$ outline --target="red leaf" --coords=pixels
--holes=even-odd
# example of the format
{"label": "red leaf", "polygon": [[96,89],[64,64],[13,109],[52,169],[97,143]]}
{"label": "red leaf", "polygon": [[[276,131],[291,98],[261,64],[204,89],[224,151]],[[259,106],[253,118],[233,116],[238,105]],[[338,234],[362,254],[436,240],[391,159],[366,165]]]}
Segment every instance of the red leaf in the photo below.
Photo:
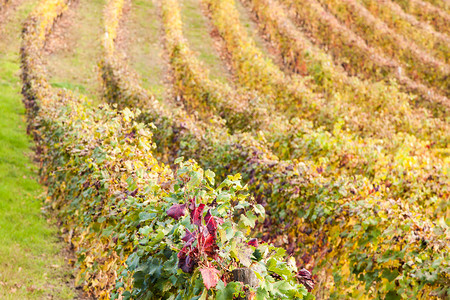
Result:
{"label": "red leaf", "polygon": [[175,204],[169,208],[166,212],[168,215],[176,220],[185,215],[185,212],[186,204]]}
{"label": "red leaf", "polygon": [[185,247],[191,246],[194,241],[195,241],[196,237],[197,230],[192,233],[187,229],[186,228],[186,233],[182,240],[186,242]]}
{"label": "red leaf", "polygon": [[214,217],[211,214],[209,209],[204,219],[205,219],[206,226],[208,230],[208,231],[211,235],[216,236],[217,224]]}
{"label": "red leaf", "polygon": [[210,256],[214,256],[215,254],[215,250],[219,248],[218,247],[215,241],[215,237],[209,234],[205,237],[202,233],[201,238],[201,251],[202,251]]}
{"label": "red leaf", "polygon": [[194,210],[191,210],[191,215],[190,213],[191,219],[192,224],[201,226],[201,221],[202,213],[205,207],[205,204],[201,204],[197,207],[196,208],[194,204]]}
{"label": "red leaf", "polygon": [[218,275],[220,272],[216,269],[213,267],[211,268],[200,268],[200,271],[202,275],[204,285],[208,290],[212,287],[215,287],[217,284],[219,279]]}
{"label": "red leaf", "polygon": [[256,247],[258,247],[258,242],[256,238],[251,239],[248,243],[248,245]]}
{"label": "red leaf", "polygon": [[183,272],[188,273],[192,273],[194,269],[197,259],[196,259],[194,250],[190,250],[189,251],[187,247],[184,247],[178,254],[179,261],[178,263],[178,267],[182,269]]}

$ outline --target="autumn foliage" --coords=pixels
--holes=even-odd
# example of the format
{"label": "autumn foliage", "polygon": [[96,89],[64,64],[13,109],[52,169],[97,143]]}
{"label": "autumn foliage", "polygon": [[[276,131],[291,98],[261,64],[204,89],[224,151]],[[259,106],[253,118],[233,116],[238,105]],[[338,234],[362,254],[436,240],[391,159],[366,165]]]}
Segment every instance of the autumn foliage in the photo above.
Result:
{"label": "autumn foliage", "polygon": [[[24,25],[21,54],[24,102],[27,110],[29,132],[35,139],[40,160],[42,181],[48,186],[47,202],[61,217],[66,238],[77,252],[78,283],[82,283],[86,292],[99,299],[280,299],[368,299],[436,299],[450,296],[450,254],[448,146],[449,139],[447,46],[434,49],[446,38],[421,22],[428,19],[415,10],[420,0],[411,0],[409,8],[397,0],[404,11],[399,22],[386,23],[394,8],[394,2],[314,0],[242,0],[262,35],[280,61],[276,62],[259,48],[243,25],[234,0],[202,0],[201,4],[224,50],[233,80],[226,83],[210,79],[208,71],[184,37],[178,0],[161,0],[161,18],[176,101],[157,99],[140,85],[140,78],[115,47],[125,2],[121,0],[109,0],[105,8],[105,31],[100,69],[104,104],[94,105],[91,101],[65,90],[52,88],[46,77],[43,47],[55,21],[67,8],[68,0],[41,0]],[[257,279],[257,285],[244,284],[233,277],[234,269],[250,269]],[[414,22],[433,40],[430,46],[406,24]],[[442,16],[425,4],[431,14]],[[439,17],[432,25],[442,27]],[[417,14],[417,21],[406,14]]]}

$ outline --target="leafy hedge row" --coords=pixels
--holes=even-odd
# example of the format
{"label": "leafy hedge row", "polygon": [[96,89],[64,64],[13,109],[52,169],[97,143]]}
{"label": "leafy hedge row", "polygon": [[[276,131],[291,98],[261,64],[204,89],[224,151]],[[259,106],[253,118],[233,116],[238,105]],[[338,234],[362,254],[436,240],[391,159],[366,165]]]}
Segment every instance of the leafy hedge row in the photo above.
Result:
{"label": "leafy hedge row", "polygon": [[327,0],[319,0],[323,5],[343,22],[347,22],[348,27],[360,36],[363,36],[366,42],[373,47],[379,47],[383,53],[395,58],[401,63],[404,70],[410,77],[419,79],[437,89],[448,97],[450,84],[450,66],[431,55],[403,36],[390,29],[387,25],[373,15],[362,5],[356,1],[350,0],[341,1]]}
{"label": "leafy hedge row", "polygon": [[421,20],[430,24],[439,32],[446,33],[444,34],[450,35],[450,29],[448,25],[450,21],[450,15],[444,11],[430,4],[425,1],[419,0],[392,0],[401,6],[404,11],[417,17]]}
{"label": "leafy hedge row", "polygon": [[[228,23],[231,27],[224,31],[223,28],[217,25],[214,17],[213,22],[222,38],[224,39],[226,48],[231,58],[231,64],[234,70],[234,74],[238,83],[245,88],[258,91],[260,95],[265,95],[274,107],[279,111],[291,117],[295,116],[299,118],[310,119],[316,121],[321,124],[327,119],[321,111],[322,106],[326,104],[326,100],[320,95],[315,94],[309,89],[308,85],[312,84],[310,78],[295,76],[293,78],[281,71],[279,67],[256,47],[253,40],[240,37],[244,33],[238,20],[232,24]],[[209,1],[204,1],[205,4],[209,5]]]}
{"label": "leafy hedge row", "polygon": [[288,6],[291,15],[297,24],[309,32],[313,38],[321,42],[333,56],[336,61],[339,62],[350,75],[364,77],[368,79],[379,81],[388,81],[397,80],[406,91],[412,92],[428,101],[442,103],[448,102],[447,98],[414,78],[408,77],[399,62],[394,59],[386,57],[380,50],[369,46],[362,38],[350,30],[335,17],[327,11],[316,1],[309,0],[300,2],[289,0],[281,1]]}
{"label": "leafy hedge row", "polygon": [[[411,107],[412,98],[401,92],[394,86],[386,85],[382,82],[372,83],[366,80],[361,80],[357,77],[349,77],[342,68],[335,65],[332,58],[319,48],[314,46],[311,42],[289,19],[287,14],[279,4],[273,1],[260,0],[246,1],[255,14],[260,28],[278,50],[283,58],[284,63],[293,71],[312,76],[317,84],[312,86],[316,91],[328,95],[329,102],[339,102],[333,106],[338,106],[336,115],[341,117],[344,115],[351,120],[346,122],[353,131],[362,131],[367,134],[376,134],[383,137],[393,132],[404,131],[437,141],[443,137],[448,130],[446,123],[432,118],[427,111],[418,111]],[[449,107],[433,104],[434,112],[438,111],[441,116],[445,116],[449,111]],[[360,109],[354,109],[355,105]]]}
{"label": "leafy hedge row", "polygon": [[[228,177],[216,186],[214,173],[200,169],[196,163],[179,161],[176,173],[156,160],[152,154],[154,146],[150,128],[135,121],[136,117],[130,110],[116,111],[105,105],[94,107],[85,99],[76,98],[71,92],[52,89],[46,80],[42,48],[55,20],[66,8],[66,2],[61,0],[43,0],[32,13],[24,26],[21,52],[25,101],[28,111],[30,128],[36,140],[41,160],[41,175],[48,187],[48,198],[53,208],[57,208],[69,232],[67,236],[77,251],[80,272],[78,276],[84,283],[88,293],[100,299],[205,299],[209,297],[227,299],[247,293],[256,295],[258,299],[271,298],[301,299],[310,295],[298,281],[311,282],[310,273],[305,270],[297,271],[295,264],[285,261],[285,251],[245,237],[257,220],[264,216],[264,208],[250,202],[238,175]],[[231,271],[242,266],[253,268],[259,286],[252,288],[235,281]]]}
{"label": "leafy hedge row", "polygon": [[[430,295],[431,290],[436,289],[443,295],[449,292],[445,290],[448,273],[448,227],[443,220],[438,225],[425,218],[420,203],[407,205],[404,201],[389,199],[389,188],[385,185],[376,186],[360,176],[354,178],[343,176],[331,178],[323,177],[321,168],[308,162],[300,163],[279,162],[246,134],[230,136],[215,128],[200,126],[198,121],[182,126],[183,120],[174,115],[164,116],[146,110],[147,121],[156,121],[155,140],[161,152],[195,157],[203,167],[211,166],[218,175],[233,171],[241,172],[248,185],[249,190],[260,202],[264,203],[272,217],[264,224],[271,232],[266,231],[264,239],[271,238],[286,247],[291,252],[301,254],[298,264],[312,266],[316,265],[323,270],[319,293],[331,293],[338,298],[351,296],[364,295],[369,292],[384,295],[402,294],[410,296]],[[134,77],[121,77],[124,72],[113,67],[126,67],[122,64],[111,65],[105,81],[110,90],[109,95],[125,95],[139,103],[145,103],[146,99],[139,99],[139,93],[132,96],[138,84],[126,82]],[[198,127],[207,128],[202,135],[196,135]],[[429,258],[425,261],[415,259],[419,256]],[[333,278],[326,276],[327,272],[334,274]],[[121,97],[110,99],[120,101]],[[424,239],[424,244],[417,235]],[[397,221],[392,223],[390,217]],[[399,223],[407,225],[399,227]]]}
{"label": "leafy hedge row", "polygon": [[423,46],[429,51],[445,62],[448,63],[450,59],[450,38],[441,33],[436,31],[425,23],[419,21],[413,16],[407,14],[397,5],[390,1],[384,2],[369,0],[363,0],[362,3],[373,15],[379,18],[398,33],[414,41],[419,45]]}

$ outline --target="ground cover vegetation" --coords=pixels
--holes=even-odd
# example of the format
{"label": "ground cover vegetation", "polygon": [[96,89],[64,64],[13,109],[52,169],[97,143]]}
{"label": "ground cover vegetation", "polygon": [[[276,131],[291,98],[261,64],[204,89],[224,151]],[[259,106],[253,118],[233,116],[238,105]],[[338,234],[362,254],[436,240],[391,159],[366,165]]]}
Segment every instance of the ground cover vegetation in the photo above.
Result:
{"label": "ground cover vegetation", "polygon": [[[209,0],[193,1],[163,0],[154,2],[119,0],[96,1],[88,5],[64,0],[41,0],[23,25],[21,53],[23,93],[29,132],[36,144],[42,181],[47,187],[47,202],[60,218],[63,235],[76,252],[77,281],[89,296],[101,299],[301,299],[407,299],[445,299],[450,293],[449,127],[448,72],[448,10],[445,1],[292,0]],[[73,61],[68,54],[49,51],[49,46],[64,35],[78,36]],[[250,270],[257,284],[243,284],[236,274],[241,270]],[[71,14],[84,25],[75,25],[63,18]],[[137,7],[153,18],[149,25]],[[91,34],[85,38],[79,29],[89,27]],[[100,7],[105,11],[102,16],[92,17]],[[59,32],[60,21],[68,28]],[[72,68],[66,75],[63,66]]]}

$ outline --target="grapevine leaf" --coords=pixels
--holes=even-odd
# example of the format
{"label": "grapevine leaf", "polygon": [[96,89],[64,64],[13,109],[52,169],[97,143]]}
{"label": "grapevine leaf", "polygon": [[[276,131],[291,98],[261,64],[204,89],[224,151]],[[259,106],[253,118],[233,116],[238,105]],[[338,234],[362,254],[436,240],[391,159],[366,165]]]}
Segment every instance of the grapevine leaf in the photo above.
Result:
{"label": "grapevine leaf", "polygon": [[255,238],[251,239],[248,243],[248,245],[255,247],[258,247],[259,244],[257,239]]}
{"label": "grapevine leaf", "polygon": [[205,176],[209,181],[213,186],[215,182],[215,173],[210,170],[206,170],[205,172]]}
{"label": "grapevine leaf", "polygon": [[218,275],[219,273],[219,271],[213,267],[209,268],[200,268],[200,271],[202,275],[204,285],[208,290],[211,288],[216,286],[219,279]]}
{"label": "grapevine leaf", "polygon": [[233,299],[234,294],[239,291],[240,291],[241,287],[240,283],[234,282],[232,282],[228,283],[225,287],[224,282],[220,281],[217,285],[217,289],[216,300],[226,300]]}
{"label": "grapevine leaf", "polygon": [[205,207],[205,204],[201,204],[197,207],[196,208],[194,204],[194,208],[191,212],[191,220],[192,224],[201,226],[201,219],[202,213]]}
{"label": "grapevine leaf", "polygon": [[218,248],[216,244],[215,237],[209,234],[208,234],[206,238],[203,238],[202,246],[202,250],[205,254],[206,253],[211,256],[214,255],[216,249]]}
{"label": "grapevine leaf", "polygon": [[186,231],[185,236],[181,239],[186,242],[185,246],[187,247],[191,246],[194,241],[195,241],[196,237],[196,232],[195,230],[192,234],[187,228]]}
{"label": "grapevine leaf", "polygon": [[176,220],[177,220],[181,217],[184,216],[185,212],[186,204],[175,204],[171,206],[166,212],[168,215]]}
{"label": "grapevine leaf", "polygon": [[216,235],[217,225],[217,224],[214,217],[211,214],[209,209],[207,213],[205,216],[205,222],[209,233],[214,236]]}
{"label": "grapevine leaf", "polygon": [[178,254],[179,261],[178,266],[183,272],[188,273],[192,273],[194,269],[195,263],[196,262],[194,257],[192,257],[192,251],[188,252],[187,247],[184,247]]}

